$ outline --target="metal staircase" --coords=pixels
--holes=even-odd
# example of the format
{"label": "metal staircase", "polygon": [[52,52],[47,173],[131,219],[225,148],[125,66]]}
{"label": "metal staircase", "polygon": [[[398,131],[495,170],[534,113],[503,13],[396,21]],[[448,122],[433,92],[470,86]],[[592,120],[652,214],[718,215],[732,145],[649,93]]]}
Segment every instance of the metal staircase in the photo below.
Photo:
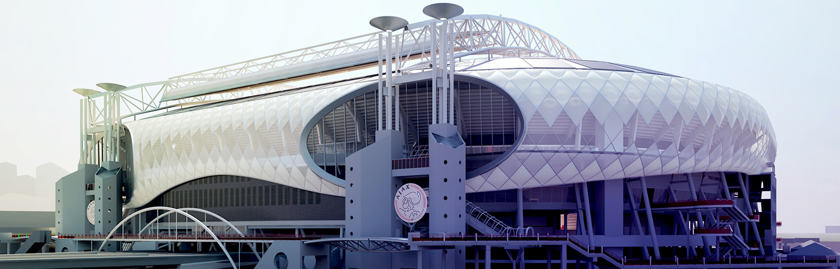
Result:
{"label": "metal staircase", "polygon": [[40,251],[43,246],[47,243],[51,236],[51,231],[38,231],[32,233],[19,247],[16,252],[17,254],[30,253],[34,253]]}
{"label": "metal staircase", "polygon": [[533,227],[524,227],[520,228],[512,227],[508,225],[481,208],[470,202],[466,201],[467,224],[485,235],[517,236],[523,236],[534,235]]}

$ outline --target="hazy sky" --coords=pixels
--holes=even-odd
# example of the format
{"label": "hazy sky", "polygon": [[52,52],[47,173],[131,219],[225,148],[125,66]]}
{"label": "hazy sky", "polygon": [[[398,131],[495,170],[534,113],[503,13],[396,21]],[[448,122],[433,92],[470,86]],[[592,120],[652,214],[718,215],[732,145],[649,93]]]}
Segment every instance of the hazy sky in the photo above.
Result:
{"label": "hazy sky", "polygon": [[[514,18],[537,26],[563,41],[584,59],[603,60],[635,65],[729,86],[743,91],[758,100],[767,109],[778,138],[778,169],[779,218],[784,224],[780,232],[821,232],[824,225],[840,225],[840,184],[836,175],[840,162],[840,128],[837,124],[840,77],[840,1],[642,1],[482,1],[457,1],[470,14],[491,14]],[[367,20],[378,15],[397,15],[414,22],[427,19],[420,10],[430,2],[384,1],[108,1],[0,1],[0,160],[19,164],[19,173],[34,174],[34,167],[47,161],[73,171],[78,161],[78,96],[70,90],[79,87],[93,88],[97,82],[114,82],[126,85],[162,80],[174,75],[372,32]]]}

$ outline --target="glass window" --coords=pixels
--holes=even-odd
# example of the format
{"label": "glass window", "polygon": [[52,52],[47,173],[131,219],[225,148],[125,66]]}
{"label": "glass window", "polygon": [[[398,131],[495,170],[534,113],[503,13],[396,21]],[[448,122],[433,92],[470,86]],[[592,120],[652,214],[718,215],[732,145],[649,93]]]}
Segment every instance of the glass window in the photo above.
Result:
{"label": "glass window", "polygon": [[[454,119],[467,145],[467,169],[469,177],[481,172],[479,169],[508,152],[521,134],[521,124],[518,108],[511,98],[500,89],[490,84],[479,81],[455,81],[456,101]],[[335,104],[330,107],[331,111],[322,117],[308,132],[306,145],[313,162],[325,172],[343,180],[345,171],[344,160],[347,156],[372,143],[376,128],[376,96],[375,89],[371,87],[360,91],[357,96],[341,104]],[[428,155],[428,125],[432,123],[431,90],[431,80],[410,82],[399,86],[400,95],[401,127],[405,135],[407,152],[411,158],[421,158]]]}

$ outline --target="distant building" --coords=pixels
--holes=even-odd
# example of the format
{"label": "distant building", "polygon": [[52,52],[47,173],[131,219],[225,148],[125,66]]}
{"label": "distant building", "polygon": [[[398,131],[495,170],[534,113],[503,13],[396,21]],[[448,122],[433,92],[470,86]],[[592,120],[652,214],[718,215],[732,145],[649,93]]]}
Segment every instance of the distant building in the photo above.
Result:
{"label": "distant building", "polygon": [[4,163],[0,163],[0,182],[5,182],[6,180],[10,180],[17,176],[17,169],[16,165],[6,162],[2,162]]}

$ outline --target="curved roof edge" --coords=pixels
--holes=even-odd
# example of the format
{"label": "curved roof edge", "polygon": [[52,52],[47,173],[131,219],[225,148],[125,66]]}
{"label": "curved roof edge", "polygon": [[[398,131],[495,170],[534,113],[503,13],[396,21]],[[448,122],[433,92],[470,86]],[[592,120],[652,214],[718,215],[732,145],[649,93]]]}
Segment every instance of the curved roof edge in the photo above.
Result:
{"label": "curved roof edge", "polygon": [[[379,57],[378,53],[379,31],[341,40],[213,68],[169,78],[162,102],[208,94],[272,81],[295,78],[309,75],[361,67],[374,64]],[[513,19],[489,15],[463,15],[454,18],[455,34],[461,41],[456,43],[455,51],[470,51],[491,48],[527,48],[560,58],[579,59],[576,53],[552,35],[532,25]],[[409,25],[397,34],[404,38],[400,55],[409,56],[422,55],[429,50],[425,45],[430,42],[428,27],[438,21],[428,20]]]}

